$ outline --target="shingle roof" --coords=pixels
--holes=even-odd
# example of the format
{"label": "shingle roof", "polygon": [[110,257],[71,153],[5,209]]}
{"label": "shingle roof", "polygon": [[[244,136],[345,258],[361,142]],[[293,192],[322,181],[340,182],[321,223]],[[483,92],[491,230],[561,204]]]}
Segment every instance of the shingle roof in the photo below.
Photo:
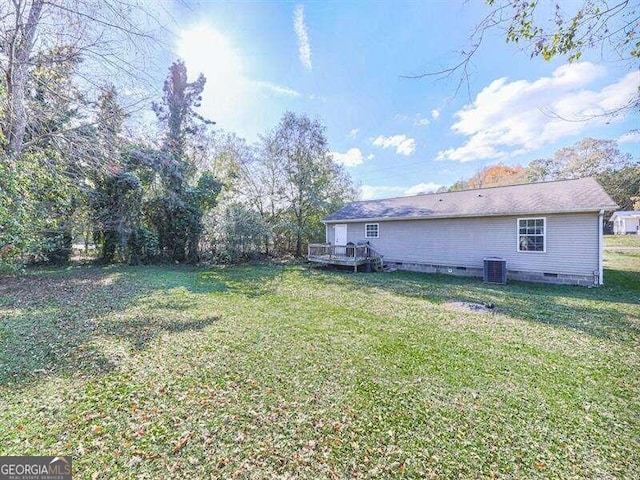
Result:
{"label": "shingle roof", "polygon": [[611,211],[619,208],[594,178],[583,178],[582,179],[535,183],[442,193],[426,194],[415,196],[353,202],[325,218],[325,222],[364,220],[406,219],[427,218],[491,216],[505,215],[554,213],[607,210]]}

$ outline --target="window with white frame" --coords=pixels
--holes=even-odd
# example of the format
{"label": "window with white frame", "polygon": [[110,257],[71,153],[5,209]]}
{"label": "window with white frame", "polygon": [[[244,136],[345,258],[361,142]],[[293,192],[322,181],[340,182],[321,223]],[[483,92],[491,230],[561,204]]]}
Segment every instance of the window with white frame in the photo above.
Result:
{"label": "window with white frame", "polygon": [[365,224],[365,238],[379,238],[379,224],[377,223],[373,223],[369,224]]}
{"label": "window with white frame", "polygon": [[518,236],[518,252],[546,252],[546,222],[545,218],[522,218],[517,220]]}

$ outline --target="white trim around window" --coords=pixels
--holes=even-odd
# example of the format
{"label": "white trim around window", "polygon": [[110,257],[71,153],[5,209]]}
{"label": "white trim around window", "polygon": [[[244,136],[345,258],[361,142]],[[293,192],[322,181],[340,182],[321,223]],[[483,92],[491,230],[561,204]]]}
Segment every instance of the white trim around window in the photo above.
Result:
{"label": "white trim around window", "polygon": [[546,223],[546,217],[525,217],[523,218],[518,218],[516,222],[516,251],[522,253],[546,253],[547,240],[546,239],[547,228]]}
{"label": "white trim around window", "polygon": [[379,223],[368,223],[366,224],[365,225],[365,238],[369,239],[372,238],[379,238]]}

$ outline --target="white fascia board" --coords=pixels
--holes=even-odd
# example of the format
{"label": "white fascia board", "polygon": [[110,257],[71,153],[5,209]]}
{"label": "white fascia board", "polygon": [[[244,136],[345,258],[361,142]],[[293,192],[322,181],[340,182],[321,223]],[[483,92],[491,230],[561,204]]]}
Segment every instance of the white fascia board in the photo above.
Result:
{"label": "white fascia board", "polygon": [[389,221],[399,221],[422,220],[436,219],[459,218],[505,217],[522,216],[564,214],[575,213],[591,213],[598,214],[600,210],[608,210],[608,207],[595,207],[588,209],[579,209],[556,211],[542,211],[520,212],[511,212],[487,214],[442,215],[418,216],[382,217],[377,217],[346,219],[324,220],[321,222],[325,224],[344,223],[354,223],[365,222],[369,223]]}

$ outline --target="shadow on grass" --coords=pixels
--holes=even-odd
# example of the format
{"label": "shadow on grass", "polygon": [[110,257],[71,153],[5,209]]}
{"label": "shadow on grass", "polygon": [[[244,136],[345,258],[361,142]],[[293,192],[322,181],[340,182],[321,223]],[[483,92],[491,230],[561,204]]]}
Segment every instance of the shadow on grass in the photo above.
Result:
{"label": "shadow on grass", "polygon": [[[605,271],[607,286],[596,288],[534,284],[513,282],[505,286],[486,285],[477,279],[440,275],[399,272],[376,274],[358,274],[306,269],[299,266],[253,265],[202,269],[190,267],[133,267],[77,268],[37,272],[20,277],[0,277],[0,385],[29,383],[49,375],[91,375],[117,368],[112,359],[94,347],[97,342],[113,339],[137,351],[144,350],[160,335],[203,330],[218,321],[217,317],[194,318],[189,311],[197,303],[192,294],[228,294],[254,298],[279,294],[279,284],[286,272],[288,283],[299,274],[299,288],[322,288],[323,284],[357,290],[361,296],[374,298],[381,290],[438,304],[453,301],[488,302],[496,303],[497,311],[513,318],[581,332],[618,343],[638,344],[640,336],[640,277],[637,272],[618,269]],[[124,312],[135,307],[136,318]]]}
{"label": "shadow on grass", "polygon": [[320,270],[315,268],[306,270],[305,275],[314,277],[314,281],[332,285],[342,285],[346,288],[358,288],[374,297],[376,290],[388,291],[398,295],[422,299],[437,304],[455,301],[484,303],[489,302],[496,304],[496,311],[524,321],[552,325],[556,327],[580,331],[592,336],[624,344],[638,344],[640,340],[640,276],[638,272],[619,270],[605,270],[606,286],[592,288],[566,285],[537,284],[524,282],[510,282],[507,286],[484,284],[480,279],[444,275],[395,271],[386,273],[356,274],[333,270]]}
{"label": "shadow on grass", "polygon": [[196,331],[201,330],[211,325],[220,319],[216,316],[211,316],[203,319],[182,321],[180,320],[169,320],[153,318],[143,318],[110,324],[97,330],[101,336],[109,336],[117,338],[121,340],[126,340],[138,351],[145,349],[155,338],[165,333],[174,334],[191,331]]}
{"label": "shadow on grass", "polygon": [[[194,303],[187,298],[172,299],[169,295],[157,305],[146,305],[136,318],[130,319],[120,314],[155,292],[162,298],[163,291],[184,286],[193,291],[214,291],[216,286],[205,287],[194,281],[193,269],[143,268],[139,269],[121,268],[86,268],[39,272],[19,277],[0,277],[0,385],[30,382],[50,374],[62,375],[91,374],[109,371],[116,367],[112,360],[95,348],[95,344],[111,339],[123,341],[136,351],[143,350],[159,335],[201,330],[219,320],[216,316],[195,319],[188,316],[188,310]],[[166,315],[165,309],[175,310],[176,315]]]}
{"label": "shadow on grass", "polygon": [[[236,293],[250,298],[275,293],[284,268],[281,264],[257,266],[201,268],[180,266],[141,266],[70,267],[63,269],[34,270],[20,277],[0,277],[0,386],[10,383],[25,383],[50,374],[67,375],[106,372],[116,367],[112,360],[96,350],[94,343],[107,338],[126,342],[136,351],[143,350],[159,335],[201,330],[220,320],[215,315],[195,320],[189,311],[199,303],[191,294]],[[137,308],[138,317],[131,319],[121,314],[131,308]]]}

